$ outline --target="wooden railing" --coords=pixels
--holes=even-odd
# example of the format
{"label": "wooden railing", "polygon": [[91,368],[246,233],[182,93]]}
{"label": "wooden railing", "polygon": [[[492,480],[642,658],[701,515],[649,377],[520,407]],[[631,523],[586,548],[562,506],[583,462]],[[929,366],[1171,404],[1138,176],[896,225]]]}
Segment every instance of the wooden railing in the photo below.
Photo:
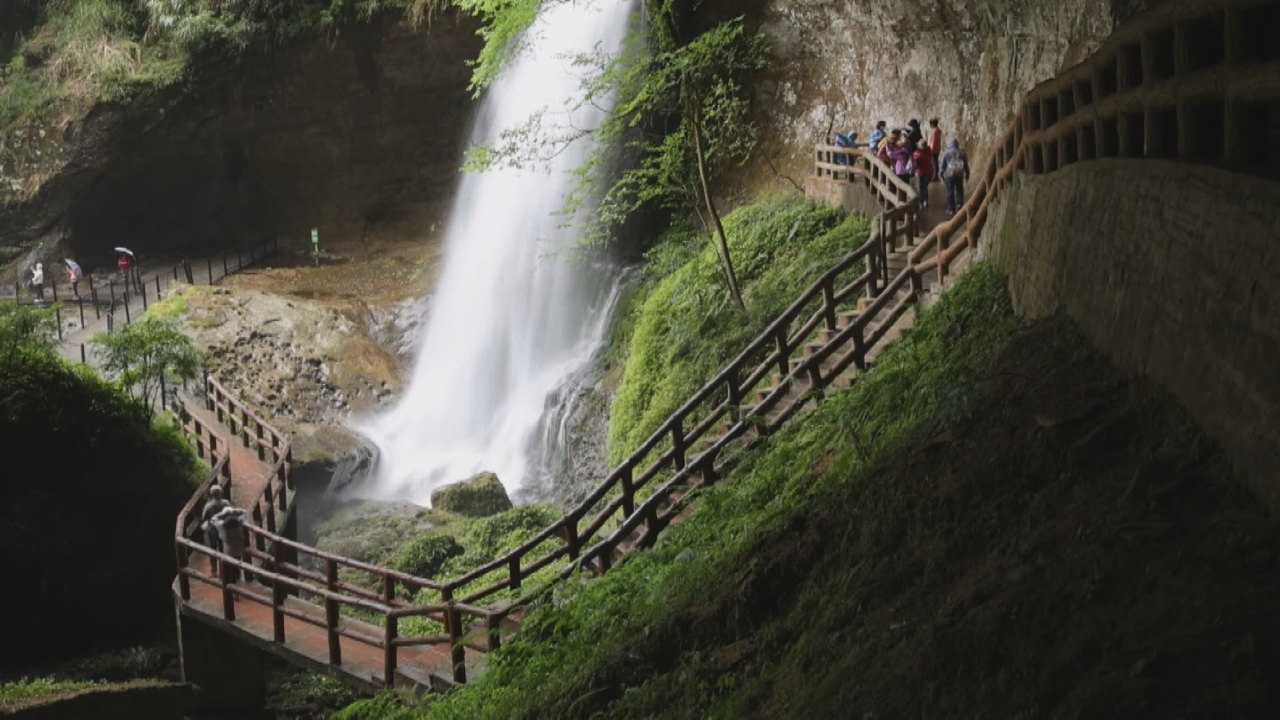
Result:
{"label": "wooden railing", "polygon": [[[553,566],[560,578],[581,569],[606,572],[627,547],[651,545],[688,500],[688,490],[716,482],[729,444],[749,433],[770,434],[850,367],[866,368],[868,352],[918,298],[931,272],[943,283],[957,257],[975,247],[993,205],[1016,172],[1049,173],[1071,163],[1109,157],[1183,157],[1230,165],[1244,160],[1235,128],[1242,118],[1256,119],[1279,99],[1280,58],[1265,33],[1244,33],[1242,28],[1280,18],[1276,0],[1183,1],[1151,10],[1116,32],[1091,59],[1031,90],[958,214],[932,229],[910,252],[908,267],[890,279],[886,254],[912,245],[919,232],[916,192],[866,152],[825,146],[816,148],[815,173],[838,182],[862,183],[882,206],[868,241],[829,268],[753,341],[658,428],[584,500],[529,541],[464,575],[445,581],[420,578],[328,554],[255,526],[251,556],[261,567],[220,555],[224,565],[250,572],[272,589],[269,594],[197,571],[185,562],[192,552],[208,550],[194,541],[189,521],[209,483],[226,477],[225,443],[203,428],[214,474],[179,517],[177,545],[184,599],[190,578],[222,588],[224,616],[234,618],[234,594],[272,607],[277,642],[283,642],[286,615],[327,629],[331,663],[341,663],[338,636],[346,636],[386,652],[385,682],[392,684],[399,647],[446,642],[451,649],[454,680],[465,681],[464,648],[493,649],[501,644],[503,621],[530,598],[532,575]],[[255,521],[272,522],[274,509],[289,496],[287,441],[218,385],[210,393],[211,403],[246,444],[257,443],[260,457],[273,456],[281,482],[255,506]],[[339,620],[344,605],[383,617],[381,638],[355,632]],[[399,619],[415,615],[439,621],[445,632],[433,636],[399,637]],[[1197,123],[1226,127],[1220,146],[1207,158],[1191,132]],[[284,601],[291,594],[314,600],[324,613],[307,611]],[[352,583],[339,578],[343,569],[369,581]],[[865,296],[870,303],[859,312],[856,303]],[[285,552],[297,553],[299,561],[287,562]]]}
{"label": "wooden railing", "polygon": [[[287,515],[294,491],[291,473],[292,455],[289,440],[213,378],[205,375],[206,408],[221,422],[227,425],[244,447],[255,449],[259,461],[270,464],[271,469],[261,493],[251,506],[250,514],[254,524],[274,534],[281,526],[280,519]],[[257,549],[266,552],[266,545],[259,544]]]}

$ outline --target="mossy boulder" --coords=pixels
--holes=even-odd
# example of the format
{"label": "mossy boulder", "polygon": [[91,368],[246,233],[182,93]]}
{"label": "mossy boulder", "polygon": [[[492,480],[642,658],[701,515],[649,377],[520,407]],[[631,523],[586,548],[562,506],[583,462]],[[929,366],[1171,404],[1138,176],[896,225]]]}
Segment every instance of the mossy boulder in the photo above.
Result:
{"label": "mossy boulder", "polygon": [[431,504],[434,509],[458,514],[469,517],[486,517],[500,513],[513,508],[513,504],[496,474],[489,472],[482,472],[464,481],[440,487],[431,493]]}

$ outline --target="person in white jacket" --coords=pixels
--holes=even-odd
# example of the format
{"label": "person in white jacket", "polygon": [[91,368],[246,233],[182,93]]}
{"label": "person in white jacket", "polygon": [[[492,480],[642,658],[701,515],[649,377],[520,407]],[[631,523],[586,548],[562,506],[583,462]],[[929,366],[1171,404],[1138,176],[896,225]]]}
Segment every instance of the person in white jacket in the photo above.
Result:
{"label": "person in white jacket", "polygon": [[32,277],[31,281],[33,293],[36,295],[37,301],[42,303],[44,300],[44,275],[41,263],[37,263],[32,272]]}

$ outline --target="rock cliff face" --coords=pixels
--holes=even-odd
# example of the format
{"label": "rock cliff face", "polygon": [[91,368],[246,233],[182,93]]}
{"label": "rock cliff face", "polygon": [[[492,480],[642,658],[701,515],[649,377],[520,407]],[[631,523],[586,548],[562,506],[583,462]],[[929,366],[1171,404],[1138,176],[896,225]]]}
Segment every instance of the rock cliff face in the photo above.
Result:
{"label": "rock cliff face", "polygon": [[390,236],[429,236],[440,229],[459,164],[471,114],[468,60],[480,49],[474,21],[447,14],[419,31],[386,21],[345,29],[331,37],[304,40],[229,71],[211,87],[175,104],[157,100],[149,106],[99,107],[82,120],[5,139],[8,143],[28,143],[41,159],[11,180],[0,210],[0,244],[11,246],[42,242],[41,252],[74,254],[89,266],[110,261],[110,247],[122,243],[148,255],[176,255],[202,248],[231,245],[278,232],[282,246],[309,246],[309,228],[319,227],[323,245]]}
{"label": "rock cliff face", "polygon": [[1160,0],[897,0],[889,3],[866,0],[755,0],[747,18],[756,18],[776,57],[767,74],[757,83],[756,93],[767,140],[761,151],[779,173],[798,180],[811,170],[813,144],[831,141],[833,132],[854,129],[865,142],[876,120],[885,119],[891,127],[905,125],[908,119],[939,118],[946,137],[960,137],[975,162],[984,162],[988,144],[997,141],[1023,94],[1036,84],[1088,56],[1112,30],[1115,24]]}

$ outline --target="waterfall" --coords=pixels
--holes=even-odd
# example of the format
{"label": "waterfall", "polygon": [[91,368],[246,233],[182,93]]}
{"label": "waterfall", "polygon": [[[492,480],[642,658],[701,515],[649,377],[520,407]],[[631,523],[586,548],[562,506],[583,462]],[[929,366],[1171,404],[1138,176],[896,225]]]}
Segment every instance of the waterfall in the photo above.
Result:
{"label": "waterfall", "polygon": [[[579,236],[559,213],[592,146],[583,138],[534,169],[497,169],[464,175],[447,223],[444,266],[418,349],[412,378],[401,400],[385,414],[365,420],[358,426],[381,450],[375,482],[365,492],[377,498],[404,499],[425,505],[433,488],[484,471],[496,472],[510,494],[520,489],[558,449],[544,447],[547,437],[555,441],[553,406],[565,383],[581,373],[603,341],[617,286],[617,271],[606,263],[582,259]],[[529,30],[524,49],[486,93],[472,133],[472,143],[497,146],[502,130],[518,127],[540,112],[543,129],[554,136],[596,127],[602,116],[599,107],[581,107],[583,68],[571,66],[572,55],[597,51],[617,54],[624,43],[634,0],[549,3]]]}

